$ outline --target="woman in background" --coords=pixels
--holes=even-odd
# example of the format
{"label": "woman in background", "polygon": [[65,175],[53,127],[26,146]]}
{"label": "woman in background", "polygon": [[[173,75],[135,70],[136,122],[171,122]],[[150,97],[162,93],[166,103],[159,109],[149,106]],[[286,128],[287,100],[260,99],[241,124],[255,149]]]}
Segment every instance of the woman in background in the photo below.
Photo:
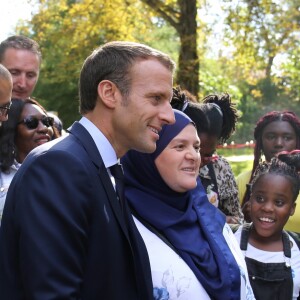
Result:
{"label": "woman in background", "polygon": [[204,98],[201,103],[197,103],[195,97],[185,90],[181,91],[179,87],[173,90],[173,97],[171,103],[172,107],[182,111],[191,118],[196,125],[197,131],[201,141],[201,148],[200,152],[201,156],[200,178],[208,196],[209,201],[215,206],[219,208],[226,216],[227,223],[237,224],[242,224],[244,219],[238,196],[238,190],[234,175],[228,161],[223,157],[216,154],[216,149],[219,144],[227,141],[234,132],[238,117],[237,111],[228,94],[216,95],[210,95]]}
{"label": "woman in background", "polygon": [[0,175],[0,223],[7,192],[9,187],[9,186],[15,174],[29,152],[36,147],[51,140],[53,138],[59,137],[56,130],[53,126],[53,118],[47,116],[46,110],[36,101],[32,99],[20,100],[22,99],[12,99],[12,103],[9,112],[9,118],[2,126],[0,130],[0,166],[1,170]]}

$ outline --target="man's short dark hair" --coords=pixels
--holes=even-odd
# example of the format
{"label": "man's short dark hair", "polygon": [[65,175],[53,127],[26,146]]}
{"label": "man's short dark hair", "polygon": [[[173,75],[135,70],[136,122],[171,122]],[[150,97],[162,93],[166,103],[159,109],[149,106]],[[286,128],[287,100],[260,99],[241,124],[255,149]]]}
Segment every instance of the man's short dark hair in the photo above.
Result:
{"label": "man's short dark hair", "polygon": [[131,42],[119,41],[115,41],[106,44],[94,50],[90,56],[85,61],[81,70],[79,82],[80,113],[83,114],[93,110],[95,107],[97,99],[97,88],[99,83],[103,80],[109,80],[115,84],[116,84],[123,96],[129,95],[130,90],[131,80],[130,71],[133,64],[139,60],[145,60],[153,58],[158,60],[163,65],[172,72],[175,70],[175,64],[168,55],[150,47],[142,44]]}
{"label": "man's short dark hair", "polygon": [[0,63],[3,61],[5,53],[6,50],[10,48],[23,50],[27,50],[39,56],[39,61],[41,62],[42,57],[39,45],[37,42],[25,36],[19,35],[15,35],[9,37],[5,40],[0,43]]}

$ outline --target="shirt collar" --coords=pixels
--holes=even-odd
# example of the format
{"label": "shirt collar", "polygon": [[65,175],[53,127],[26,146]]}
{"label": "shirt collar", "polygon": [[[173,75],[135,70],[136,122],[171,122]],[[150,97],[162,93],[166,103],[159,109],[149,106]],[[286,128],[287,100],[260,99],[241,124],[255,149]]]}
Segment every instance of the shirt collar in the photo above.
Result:
{"label": "shirt collar", "polygon": [[99,152],[103,160],[105,167],[108,168],[113,165],[119,162],[118,158],[114,149],[108,140],[98,127],[96,127],[95,124],[85,117],[82,117],[79,122],[89,133],[94,141]]}

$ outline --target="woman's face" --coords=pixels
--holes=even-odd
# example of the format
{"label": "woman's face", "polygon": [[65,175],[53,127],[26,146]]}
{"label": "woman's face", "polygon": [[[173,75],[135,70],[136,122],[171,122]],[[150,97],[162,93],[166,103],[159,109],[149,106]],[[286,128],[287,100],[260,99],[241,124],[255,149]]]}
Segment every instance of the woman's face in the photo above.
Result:
{"label": "woman's face", "polygon": [[167,185],[173,190],[177,192],[185,192],[196,187],[196,180],[199,173],[199,169],[201,160],[200,155],[200,140],[197,134],[196,128],[191,124],[189,124],[175,137],[173,139],[155,160],[155,164],[161,176]]}
{"label": "woman's face", "polygon": [[46,113],[38,106],[34,104],[26,103],[20,116],[19,123],[17,127],[16,144],[18,154],[17,157],[18,162],[22,163],[25,158],[29,152],[38,146],[47,142],[50,141],[53,135],[53,128],[49,124]]}
{"label": "woman's face", "polygon": [[201,167],[202,167],[208,164],[214,160],[214,153],[216,152],[216,148],[218,144],[218,137],[215,135],[211,135],[207,133],[199,133],[199,137],[201,141],[201,152],[200,150],[201,158]]}
{"label": "woman's face", "polygon": [[279,152],[284,151],[291,151],[296,149],[297,142],[297,138],[296,133],[294,129],[289,122],[285,121],[275,121],[270,123],[263,129],[262,136],[262,145],[264,154],[267,161],[270,161],[272,157],[276,156]]}

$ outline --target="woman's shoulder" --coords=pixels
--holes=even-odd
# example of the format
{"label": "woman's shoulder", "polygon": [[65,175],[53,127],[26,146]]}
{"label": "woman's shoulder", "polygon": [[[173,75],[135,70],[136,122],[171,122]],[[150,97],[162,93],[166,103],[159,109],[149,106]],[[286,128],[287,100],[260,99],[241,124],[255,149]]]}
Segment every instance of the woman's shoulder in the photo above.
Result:
{"label": "woman's shoulder", "polygon": [[213,166],[216,173],[219,173],[224,175],[228,174],[232,177],[234,177],[232,169],[230,163],[226,158],[222,156],[218,156],[218,158],[213,162]]}
{"label": "woman's shoulder", "polygon": [[228,159],[221,155],[218,155],[216,160],[214,161],[214,165],[219,166],[217,165],[222,166],[228,168],[232,169],[231,168],[230,164],[228,160]]}

